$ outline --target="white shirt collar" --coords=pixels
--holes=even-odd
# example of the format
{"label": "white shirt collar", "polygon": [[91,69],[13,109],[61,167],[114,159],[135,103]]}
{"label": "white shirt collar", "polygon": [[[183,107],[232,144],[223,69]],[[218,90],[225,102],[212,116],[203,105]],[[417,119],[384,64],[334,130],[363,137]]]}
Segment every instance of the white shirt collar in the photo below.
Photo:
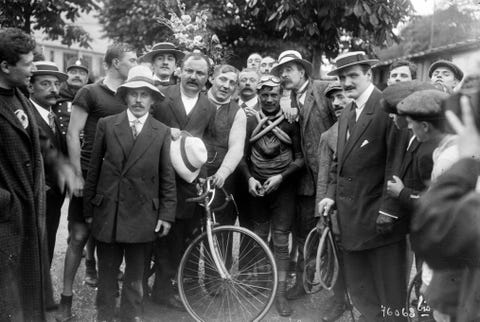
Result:
{"label": "white shirt collar", "polygon": [[39,113],[43,120],[48,124],[50,124],[49,117],[49,113],[51,112],[51,108],[48,110],[44,108],[38,104],[32,99],[30,97],[30,100]]}
{"label": "white shirt collar", "polygon": [[136,125],[137,133],[140,133],[143,128],[144,125],[148,116],[149,116],[149,113],[147,113],[143,116],[139,118],[135,117],[132,112],[128,109],[127,110],[127,115],[130,126],[131,126],[134,121],[137,120],[138,120],[139,123]]}
{"label": "white shirt collar", "polygon": [[370,84],[364,91],[356,100],[355,98],[355,102],[357,106],[357,110],[360,109],[362,110],[373,91],[375,87],[374,86],[371,82]]}
{"label": "white shirt collar", "polygon": [[247,101],[243,101],[240,97],[238,103],[239,107],[240,106],[244,103],[246,104],[248,108],[254,108],[258,103],[258,97],[256,94],[255,96]]}

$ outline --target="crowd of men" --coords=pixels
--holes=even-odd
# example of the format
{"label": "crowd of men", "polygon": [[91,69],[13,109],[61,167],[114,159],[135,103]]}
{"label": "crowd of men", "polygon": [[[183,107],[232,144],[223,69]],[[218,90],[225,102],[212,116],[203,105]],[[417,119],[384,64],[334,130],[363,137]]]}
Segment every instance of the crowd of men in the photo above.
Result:
{"label": "crowd of men", "polygon": [[[362,52],[344,52],[335,59],[335,68],[327,74],[338,80],[314,80],[312,64],[296,50],[286,50],[276,58],[252,53],[242,71],[228,64],[212,66],[212,60],[200,52],[184,53],[171,43],[159,43],[141,57],[127,44],[110,45],[104,57],[106,77],[87,85],[90,69],[81,58],[68,61],[65,74],[52,62],[34,59],[35,39],[15,28],[0,29],[0,304],[0,321],[44,321],[48,310],[54,310],[56,321],[72,320],[73,283],[83,255],[86,259],[86,284],[98,287],[96,301],[97,321],[141,321],[146,297],[163,306],[184,310],[173,281],[186,245],[199,230],[202,208],[184,200],[196,195],[198,178],[211,177],[215,186],[233,192],[239,208],[238,216],[232,204],[215,214],[219,225],[240,224],[272,243],[278,270],[278,285],[275,306],[279,316],[290,316],[295,308],[294,300],[307,296],[303,283],[305,239],[314,226],[322,227],[326,215],[338,224],[337,240],[342,271],[320,319],[335,322],[351,304],[360,312],[359,321],[406,321],[410,308],[405,299],[411,270],[422,271],[424,307],[421,318],[439,321],[477,321],[480,317],[476,290],[480,287],[475,269],[478,265],[478,193],[477,175],[480,140],[477,127],[478,101],[459,98],[457,91],[477,89],[478,79],[463,82],[463,70],[448,60],[439,60],[430,65],[427,82],[416,81],[416,65],[404,60],[391,64],[386,88],[381,92],[373,83],[372,67],[379,62]],[[55,303],[49,274],[62,207],[68,193],[68,240],[59,305]],[[296,255],[295,284],[286,289],[292,251]],[[155,258],[155,282],[150,290],[145,272]],[[116,296],[121,296],[120,313],[116,314]],[[294,236],[293,250],[289,251],[289,234]],[[465,211],[473,227],[463,217]],[[124,260],[125,272],[119,269]]]}

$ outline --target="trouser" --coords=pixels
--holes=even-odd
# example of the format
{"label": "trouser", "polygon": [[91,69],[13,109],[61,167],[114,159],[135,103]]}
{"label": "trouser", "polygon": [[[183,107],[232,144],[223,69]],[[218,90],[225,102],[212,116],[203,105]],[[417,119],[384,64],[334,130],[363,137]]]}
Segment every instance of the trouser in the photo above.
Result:
{"label": "trouser", "polygon": [[65,195],[61,193],[54,189],[49,189],[46,193],[46,229],[48,244],[48,250],[49,260],[50,266],[53,259],[56,240],[56,236],[59,224],[61,213],[61,208],[64,201]]}
{"label": "trouser", "polygon": [[152,299],[155,301],[165,301],[177,292],[172,281],[175,281],[177,270],[184,253],[189,244],[201,233],[201,212],[202,208],[196,207],[194,214],[191,218],[177,219],[172,226],[168,235],[154,242],[155,270],[155,280],[152,291]]}
{"label": "trouser", "polygon": [[251,212],[255,227],[254,232],[260,236],[266,242],[271,231],[274,248],[274,253],[277,264],[278,271],[288,271],[289,262],[288,239],[295,213],[295,186],[292,182],[287,180],[281,183],[278,189],[262,197],[250,197]]}
{"label": "trouser", "polygon": [[406,321],[406,315],[409,309],[405,307],[407,288],[405,275],[407,262],[406,255],[406,240],[371,249],[359,251],[343,251],[345,272],[347,285],[354,305],[366,318],[367,321]]}
{"label": "trouser", "polygon": [[141,317],[143,314],[143,291],[142,282],[144,271],[144,267],[145,257],[149,250],[151,243],[106,243],[97,241],[97,247],[99,283],[96,302],[98,313],[98,320],[113,320],[114,316],[116,292],[117,292],[117,275],[124,256],[125,258],[125,271],[121,297],[120,310],[122,321],[129,321],[136,317]]}
{"label": "trouser", "polygon": [[298,250],[298,254],[296,266],[296,272],[298,277],[300,273],[303,274],[304,266],[304,256],[303,252],[306,239],[309,233],[315,226],[317,222],[318,218],[315,217],[315,196],[296,196],[296,214],[293,228],[294,232],[294,236]]}

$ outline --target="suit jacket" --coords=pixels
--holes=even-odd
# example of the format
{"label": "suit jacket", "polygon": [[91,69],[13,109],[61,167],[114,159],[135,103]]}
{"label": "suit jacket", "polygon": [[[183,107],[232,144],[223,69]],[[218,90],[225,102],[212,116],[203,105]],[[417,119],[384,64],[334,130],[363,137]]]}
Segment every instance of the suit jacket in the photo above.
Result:
{"label": "suit jacket", "polygon": [[[205,95],[201,93],[195,106],[187,117],[181,98],[180,89],[180,83],[166,88],[163,92],[166,98],[155,105],[152,110],[153,117],[171,128],[177,128],[188,132],[193,136],[198,137],[203,139],[204,134],[208,127],[212,127],[215,119],[216,108],[208,99]],[[176,177],[177,187],[177,201],[176,218],[188,218],[193,215],[196,204],[185,202],[185,199],[195,196],[197,192],[194,184],[190,184],[177,175]]]}
{"label": "suit jacket", "polygon": [[[46,135],[53,146],[56,149],[64,155],[68,155],[68,152],[65,138],[61,131],[62,131],[59,121],[57,117],[54,118],[56,132],[54,133],[51,128],[49,124],[44,120],[38,111],[34,106],[32,111],[38,125],[42,132]],[[57,179],[56,172],[51,170],[46,167],[45,170],[45,178],[47,186],[51,189],[55,189],[58,194],[61,194],[59,188],[57,184]]]}
{"label": "suit jacket", "polygon": [[385,179],[389,172],[387,167],[388,149],[393,124],[388,115],[382,109],[380,103],[382,96],[381,92],[375,88],[368,100],[348,140],[347,139],[347,122],[353,112],[350,102],[340,116],[339,123],[337,150],[337,154],[332,163],[330,174],[330,182],[327,193],[328,197],[335,200],[338,212],[342,243],[345,249],[350,251],[369,249],[392,243],[405,237],[394,230],[391,234],[383,235],[376,232],[376,220],[379,214],[380,207],[385,190]]}
{"label": "suit jacket", "polygon": [[51,286],[47,246],[45,207],[45,185],[43,163],[54,166],[58,161],[56,151],[52,150],[47,138],[39,129],[33,114],[34,108],[28,100],[20,91],[15,90],[29,121],[29,127],[25,129],[0,95],[0,280],[0,321],[44,321],[46,304],[53,304],[53,292]]}
{"label": "suit jacket", "polygon": [[[330,168],[336,151],[337,146],[338,132],[338,121],[328,130],[322,134],[319,144],[318,150],[319,156],[318,175],[316,191],[316,208],[317,208],[319,202],[326,197],[328,187],[329,179]],[[316,209],[315,214],[316,218],[320,216],[318,209]]]}
{"label": "suit jacket", "polygon": [[175,217],[176,198],[174,172],[170,159],[170,133],[169,128],[149,116],[146,120],[142,130],[134,141],[126,111],[119,114],[100,119],[97,129],[93,151],[84,192],[84,217],[93,216],[92,233],[95,238],[103,242],[141,243],[153,241],[156,237],[154,230],[158,219],[173,222]]}
{"label": "suit jacket", "polygon": [[297,193],[298,195],[311,196],[315,196],[318,173],[319,152],[318,147],[320,140],[321,134],[328,130],[336,121],[335,115],[327,98],[325,97],[324,92],[330,82],[314,80],[310,80],[306,91],[306,95],[303,107],[299,109],[299,119],[302,150],[305,162],[305,166],[301,171]]}

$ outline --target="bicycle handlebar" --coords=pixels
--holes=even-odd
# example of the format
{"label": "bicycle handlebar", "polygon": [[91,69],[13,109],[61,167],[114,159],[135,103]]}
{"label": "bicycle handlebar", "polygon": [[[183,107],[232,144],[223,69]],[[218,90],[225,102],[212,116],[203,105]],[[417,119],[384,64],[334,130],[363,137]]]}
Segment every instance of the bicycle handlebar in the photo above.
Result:
{"label": "bicycle handlebar", "polygon": [[[215,190],[215,187],[213,187],[212,180],[211,178],[207,178],[204,184],[202,185],[203,189],[201,188],[200,187],[199,192],[203,190],[205,191],[204,193],[196,197],[187,198],[185,202],[200,202],[205,200],[210,193],[214,194]],[[225,200],[223,204],[211,210],[214,212],[219,211],[225,208],[231,200],[233,202],[237,213],[238,215],[238,208],[234,199],[233,195],[228,193],[224,187],[220,188],[225,196]]]}

